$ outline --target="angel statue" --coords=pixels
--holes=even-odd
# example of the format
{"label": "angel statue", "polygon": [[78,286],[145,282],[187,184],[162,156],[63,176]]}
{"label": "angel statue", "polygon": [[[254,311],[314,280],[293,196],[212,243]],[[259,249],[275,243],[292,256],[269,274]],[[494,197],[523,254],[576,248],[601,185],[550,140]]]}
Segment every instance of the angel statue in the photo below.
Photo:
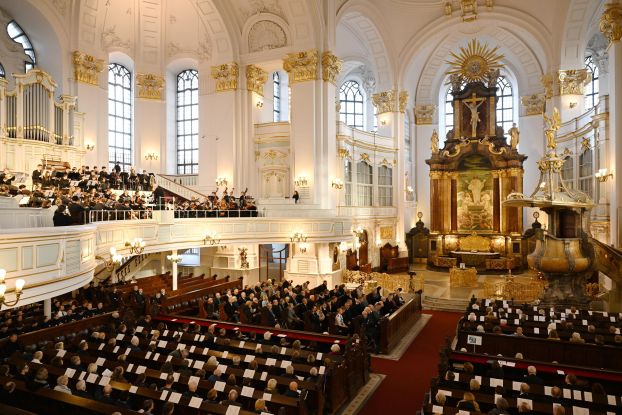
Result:
{"label": "angel statue", "polygon": [[556,131],[560,129],[561,123],[561,117],[558,108],[554,108],[552,117],[548,117],[546,114],[542,114],[547,125],[547,130],[546,128],[545,133],[547,140],[547,148],[555,150],[556,146],[555,135]]}
{"label": "angel statue", "polygon": [[432,154],[437,154],[439,151],[439,137],[437,132],[436,129],[434,129],[431,138],[431,148]]}

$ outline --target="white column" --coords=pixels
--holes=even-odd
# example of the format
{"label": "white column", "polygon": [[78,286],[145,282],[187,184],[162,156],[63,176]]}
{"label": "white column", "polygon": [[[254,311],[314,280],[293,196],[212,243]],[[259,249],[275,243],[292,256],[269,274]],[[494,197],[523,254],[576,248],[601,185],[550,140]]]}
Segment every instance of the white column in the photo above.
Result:
{"label": "white column", "polygon": [[609,136],[611,140],[611,151],[609,153],[609,169],[613,172],[614,176],[611,185],[611,242],[618,248],[622,242],[622,231],[621,227],[622,217],[622,176],[622,139],[619,134],[622,134],[622,41],[616,41],[611,44],[608,50],[609,54],[609,102],[610,106],[609,117]]}
{"label": "white column", "polygon": [[52,317],[51,306],[51,298],[49,298],[44,300],[44,316],[48,318],[50,318]]}
{"label": "white column", "polygon": [[418,124],[415,129],[415,133],[412,139],[412,144],[415,149],[415,153],[413,161],[417,167],[414,172],[414,177],[410,179],[415,189],[415,199],[417,210],[423,213],[423,220],[429,228],[431,215],[430,206],[430,186],[429,167],[425,161],[431,157],[430,140],[435,129],[436,129],[439,135],[439,147],[443,147],[445,139],[444,134],[438,131],[438,124]]}
{"label": "white column", "polygon": [[[518,151],[528,157],[523,164],[524,169],[523,184],[524,193],[529,194],[535,189],[538,184],[539,178],[539,171],[536,163],[544,156],[545,148],[545,141],[543,136],[544,124],[542,115],[533,115],[529,116],[521,116],[519,120],[520,136],[520,142],[518,146]],[[523,218],[523,229],[528,229],[534,221],[532,214],[539,209],[529,208],[525,208]],[[540,215],[539,222],[545,222],[547,215]]]}
{"label": "white column", "polygon": [[[178,289],[178,265],[176,261],[172,261],[172,290],[175,291]],[[177,250],[172,250],[171,255],[173,256],[177,255]]]}

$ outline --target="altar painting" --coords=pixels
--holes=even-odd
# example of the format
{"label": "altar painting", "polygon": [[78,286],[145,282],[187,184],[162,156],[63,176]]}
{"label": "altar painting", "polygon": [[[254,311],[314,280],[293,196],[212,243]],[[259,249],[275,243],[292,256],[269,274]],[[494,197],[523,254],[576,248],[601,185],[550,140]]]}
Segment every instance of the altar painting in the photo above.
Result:
{"label": "altar painting", "polygon": [[471,155],[462,160],[460,164],[457,187],[457,219],[459,231],[493,231],[493,185],[490,162],[484,157],[480,155]]}

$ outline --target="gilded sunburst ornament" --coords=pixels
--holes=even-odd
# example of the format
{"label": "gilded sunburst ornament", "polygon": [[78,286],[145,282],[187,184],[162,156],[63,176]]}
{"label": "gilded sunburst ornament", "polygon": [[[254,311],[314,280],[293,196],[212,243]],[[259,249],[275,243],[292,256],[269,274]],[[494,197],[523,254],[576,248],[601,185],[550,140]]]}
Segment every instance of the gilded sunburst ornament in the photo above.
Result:
{"label": "gilded sunburst ornament", "polygon": [[482,44],[476,39],[472,39],[466,47],[460,47],[460,51],[458,54],[451,52],[452,60],[446,61],[452,67],[448,72],[449,75],[455,74],[459,75],[469,82],[485,81],[488,73],[497,69],[500,69],[503,65],[499,62],[505,57],[498,53],[498,47],[490,49],[488,44]]}

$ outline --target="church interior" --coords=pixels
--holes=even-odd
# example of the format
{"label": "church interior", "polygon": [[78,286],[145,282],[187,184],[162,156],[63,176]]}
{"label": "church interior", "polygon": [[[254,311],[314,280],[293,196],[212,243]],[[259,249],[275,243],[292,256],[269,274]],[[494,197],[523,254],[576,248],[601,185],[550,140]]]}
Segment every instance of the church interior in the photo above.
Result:
{"label": "church interior", "polygon": [[479,414],[622,415],[622,181],[622,31],[622,0],[0,0],[0,414],[5,415],[198,415],[369,415],[383,413],[430,415]]}

